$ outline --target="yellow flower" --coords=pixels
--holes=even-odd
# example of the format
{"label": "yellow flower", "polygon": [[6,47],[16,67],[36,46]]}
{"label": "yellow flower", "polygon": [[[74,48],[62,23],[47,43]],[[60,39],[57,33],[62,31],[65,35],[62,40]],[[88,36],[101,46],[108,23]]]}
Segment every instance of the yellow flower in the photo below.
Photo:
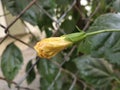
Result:
{"label": "yellow flower", "polygon": [[52,37],[50,38],[46,38],[38,42],[34,47],[38,54],[38,56],[42,57],[40,58],[45,58],[49,59],[54,56],[59,52],[71,45],[74,44],[72,42],[65,39],[65,37]]}

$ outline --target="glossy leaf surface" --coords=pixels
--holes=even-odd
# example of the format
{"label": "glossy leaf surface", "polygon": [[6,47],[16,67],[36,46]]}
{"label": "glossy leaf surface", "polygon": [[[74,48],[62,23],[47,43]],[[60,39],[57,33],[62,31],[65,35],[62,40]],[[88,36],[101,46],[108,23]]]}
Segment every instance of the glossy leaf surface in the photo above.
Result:
{"label": "glossy leaf surface", "polygon": [[13,43],[12,43],[8,45],[4,51],[1,58],[1,67],[3,74],[5,77],[5,78],[9,80],[13,80],[14,78],[17,74],[23,62],[23,57],[21,52],[19,48]]}
{"label": "glossy leaf surface", "polygon": [[[57,66],[52,63],[51,61],[43,59],[40,59],[40,60],[37,65],[37,68],[41,76],[41,80],[40,81],[41,85],[41,89],[44,90],[48,90],[48,89],[50,86],[52,82],[55,78],[58,72],[58,70]],[[54,84],[51,88],[53,90],[60,90],[60,88],[62,84],[61,81],[60,83],[58,79],[58,82],[55,82],[55,86]]]}
{"label": "glossy leaf surface", "polygon": [[74,61],[77,66],[78,70],[79,70],[80,74],[79,74],[81,78],[85,79],[88,83],[92,84],[96,87],[101,87],[99,88],[104,87],[105,87],[111,83],[112,81],[113,80],[114,80],[113,70],[112,65],[108,63],[108,62],[103,59],[97,59],[96,57],[96,59],[89,56],[81,56],[83,57],[76,58]]}
{"label": "glossy leaf surface", "polygon": [[[120,57],[119,59],[120,53],[120,32],[106,32],[108,33],[103,33],[99,34],[89,37],[85,38],[87,39],[83,41],[79,46],[79,51],[87,54],[91,54],[93,57],[97,57],[104,58],[108,60],[112,63],[115,63],[120,64]],[[88,30],[88,32],[97,31],[97,30],[110,29],[119,29],[120,27],[120,15],[118,14],[106,14],[104,15],[103,15],[97,18],[92,25]],[[84,49],[85,48],[87,49]]]}
{"label": "glossy leaf surface", "polygon": [[[27,78],[27,83],[30,84],[32,83],[36,76],[34,68],[32,68],[30,72],[29,72],[27,77],[26,80]],[[31,60],[30,60],[27,65],[26,68],[26,72],[29,71],[29,70],[32,66],[33,65]]]}

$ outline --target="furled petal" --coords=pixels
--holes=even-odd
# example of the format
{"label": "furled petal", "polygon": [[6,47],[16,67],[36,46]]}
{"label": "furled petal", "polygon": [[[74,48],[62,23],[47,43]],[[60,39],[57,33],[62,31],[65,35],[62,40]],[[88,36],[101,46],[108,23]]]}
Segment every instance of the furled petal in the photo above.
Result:
{"label": "furled petal", "polygon": [[38,54],[38,56],[40,56],[42,58],[47,58],[48,59],[54,56],[59,52],[71,45],[74,44],[72,42],[65,39],[65,37],[52,37],[50,38],[46,38],[38,42],[35,46],[36,47],[34,47]]}

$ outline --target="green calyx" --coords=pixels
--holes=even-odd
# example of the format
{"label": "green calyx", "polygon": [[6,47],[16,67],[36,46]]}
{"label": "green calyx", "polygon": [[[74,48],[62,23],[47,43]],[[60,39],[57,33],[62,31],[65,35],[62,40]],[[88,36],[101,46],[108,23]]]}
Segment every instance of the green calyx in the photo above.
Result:
{"label": "green calyx", "polygon": [[69,34],[68,35],[64,35],[65,39],[70,41],[74,43],[75,43],[82,40],[86,37],[86,33],[82,31],[83,32]]}

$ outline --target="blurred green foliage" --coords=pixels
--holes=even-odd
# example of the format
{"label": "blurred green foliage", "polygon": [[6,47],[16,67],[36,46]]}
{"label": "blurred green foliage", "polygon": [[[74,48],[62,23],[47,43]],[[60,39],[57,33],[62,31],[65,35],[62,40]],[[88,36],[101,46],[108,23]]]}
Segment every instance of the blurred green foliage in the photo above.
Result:
{"label": "blurred green foliage", "polygon": [[[42,59],[37,63],[37,69],[41,77],[40,80],[40,90],[120,90],[120,75],[119,77],[120,71],[120,57],[120,33],[112,32],[106,32],[108,33],[103,33],[88,37],[75,45],[77,46],[70,47],[57,55],[50,60]],[[38,26],[40,30],[41,31],[45,31],[46,35],[46,37],[50,37],[54,35],[57,36],[65,34],[67,34],[80,31],[76,29],[76,26],[83,30],[87,23],[87,25],[86,32],[90,32],[105,29],[120,29],[120,13],[119,15],[120,7],[120,0],[86,0],[87,1],[87,5],[83,5],[79,2],[84,0],[76,0],[76,2],[72,7],[71,3],[72,4],[74,0],[37,0],[36,4],[35,4],[28,10],[22,15],[21,19],[26,21],[30,23],[31,25]],[[23,60],[22,55],[19,49],[12,43],[6,48],[2,55],[1,61],[1,65],[2,71],[5,77],[10,80],[13,80],[21,66]],[[9,10],[12,15],[19,15],[19,13],[33,0],[2,0],[3,5]],[[27,80],[28,84],[32,83],[32,82],[35,78],[35,71],[33,68],[29,76],[28,75]],[[59,25],[58,29],[57,34],[53,33],[55,32],[54,28],[53,23],[55,23]],[[74,74],[77,80],[76,81],[74,85],[73,83],[73,78],[71,74],[71,73]],[[32,62],[30,61],[27,66],[26,71],[32,66]],[[61,65],[61,68],[56,65],[53,63],[54,61]],[[85,8],[89,6],[91,8],[89,11]],[[44,11],[44,9],[50,15],[49,17]],[[64,15],[66,16],[61,19],[63,20],[59,19]],[[71,6],[71,10],[67,12],[67,11]],[[55,19],[57,22],[53,21],[51,18]],[[56,75],[58,75],[57,79],[55,82]],[[63,69],[61,72],[59,71],[62,67]],[[73,50],[71,53],[71,49]],[[64,64],[60,64],[63,63],[64,61]],[[6,66],[9,65],[10,67]],[[51,84],[54,83],[53,85]]]}

